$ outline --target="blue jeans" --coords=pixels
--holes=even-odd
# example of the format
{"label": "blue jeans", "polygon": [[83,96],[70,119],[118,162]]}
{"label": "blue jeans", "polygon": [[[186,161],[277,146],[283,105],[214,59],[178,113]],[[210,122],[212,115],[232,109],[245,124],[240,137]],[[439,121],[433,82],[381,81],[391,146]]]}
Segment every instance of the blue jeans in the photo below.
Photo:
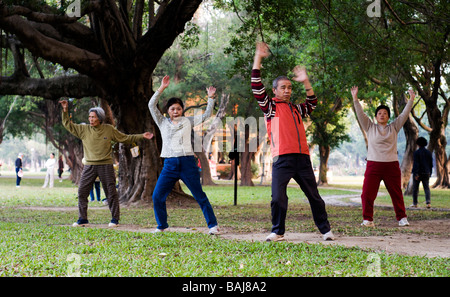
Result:
{"label": "blue jeans", "polygon": [[211,205],[206,195],[203,191],[200,182],[200,176],[198,167],[193,156],[182,156],[184,157],[165,158],[163,169],[157,181],[157,183],[152,196],[154,207],[154,211],[158,229],[163,229],[168,228],[167,218],[166,201],[167,197],[172,190],[176,182],[180,179],[185,183],[198,203],[202,211],[209,229],[217,225],[217,220]]}
{"label": "blue jeans", "polygon": [[95,188],[96,193],[97,197],[97,201],[98,201],[102,200],[100,198],[101,194],[100,185],[100,181],[96,181],[94,182],[94,186],[91,190],[90,192],[90,196],[91,200],[89,201],[93,201],[95,200],[94,197],[94,188]]}

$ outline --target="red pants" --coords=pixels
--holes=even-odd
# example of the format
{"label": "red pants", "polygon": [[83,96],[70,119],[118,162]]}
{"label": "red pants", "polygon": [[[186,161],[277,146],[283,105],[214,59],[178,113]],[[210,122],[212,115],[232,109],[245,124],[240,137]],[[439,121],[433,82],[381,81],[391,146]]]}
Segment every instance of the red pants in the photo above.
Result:
{"label": "red pants", "polygon": [[394,208],[397,220],[407,217],[405,209],[403,195],[401,187],[401,173],[398,161],[390,162],[385,162],[367,161],[363,189],[361,197],[362,201],[363,217],[364,220],[373,221],[373,208],[375,199],[376,199],[380,183],[383,180],[386,187],[390,195]]}

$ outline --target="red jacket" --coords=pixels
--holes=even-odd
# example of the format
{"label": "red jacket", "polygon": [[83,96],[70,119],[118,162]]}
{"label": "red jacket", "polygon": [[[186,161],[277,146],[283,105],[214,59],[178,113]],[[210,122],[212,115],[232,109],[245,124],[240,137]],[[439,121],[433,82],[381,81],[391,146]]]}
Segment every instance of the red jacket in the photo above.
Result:
{"label": "red jacket", "polygon": [[267,131],[270,138],[272,157],[285,154],[299,153],[309,155],[309,151],[304,126],[301,118],[308,117],[317,105],[317,98],[314,96],[308,96],[305,103],[299,104],[295,104],[283,101],[276,98],[269,98],[261,81],[260,70],[252,69],[252,89],[254,96],[257,100],[265,116],[266,120]]}

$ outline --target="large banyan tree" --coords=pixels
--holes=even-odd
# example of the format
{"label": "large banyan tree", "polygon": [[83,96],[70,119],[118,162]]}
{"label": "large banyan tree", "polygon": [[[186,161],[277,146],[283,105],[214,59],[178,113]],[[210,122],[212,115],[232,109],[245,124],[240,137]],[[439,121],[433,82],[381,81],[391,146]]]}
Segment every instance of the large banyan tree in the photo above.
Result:
{"label": "large banyan tree", "polygon": [[[0,0],[0,14],[1,46],[14,52],[14,71],[1,77],[0,95],[25,95],[36,96],[55,101],[62,97],[77,98],[95,96],[108,102],[114,115],[118,129],[127,134],[153,132],[156,136],[151,141],[145,140],[140,143],[140,156],[134,159],[126,146],[120,146],[119,194],[121,202],[151,201],[151,195],[161,168],[158,145],[158,130],[151,117],[147,105],[148,101],[152,94],[152,73],[163,54],[172,44],[177,36],[184,31],[185,25],[193,16],[202,0],[52,0],[32,0],[24,1]],[[32,54],[34,60],[41,59],[60,65],[66,70],[65,75],[48,78],[30,76],[25,60],[25,50]],[[68,7],[73,9],[65,13]]]}

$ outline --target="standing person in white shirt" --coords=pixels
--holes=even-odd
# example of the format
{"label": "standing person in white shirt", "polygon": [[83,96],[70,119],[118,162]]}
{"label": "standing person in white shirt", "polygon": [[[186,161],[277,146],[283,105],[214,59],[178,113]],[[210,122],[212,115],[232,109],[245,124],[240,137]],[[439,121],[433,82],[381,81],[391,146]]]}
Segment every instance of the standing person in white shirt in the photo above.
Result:
{"label": "standing person in white shirt", "polygon": [[53,188],[54,182],[54,170],[56,162],[54,153],[50,153],[50,158],[46,161],[45,166],[47,169],[44,185],[43,184],[42,188],[46,188],[49,183],[49,188]]}
{"label": "standing person in white shirt", "polygon": [[206,110],[204,114],[200,116],[188,117],[183,116],[184,105],[180,98],[170,98],[165,106],[169,117],[164,117],[157,107],[158,100],[162,92],[169,86],[170,82],[169,76],[165,76],[162,81],[160,88],[156,91],[150,100],[148,106],[151,114],[161,133],[163,143],[162,145],[161,158],[164,158],[164,166],[159,176],[152,196],[154,208],[155,218],[158,226],[155,232],[164,232],[169,226],[167,220],[166,199],[177,181],[181,179],[189,189],[198,203],[203,213],[209,229],[209,234],[214,235],[219,234],[218,223],[212,207],[207,196],[202,189],[198,167],[194,155],[194,151],[191,142],[191,132],[194,126],[201,123],[210,117],[214,106],[215,88],[211,86],[207,89],[208,97],[208,102]]}
{"label": "standing person in white shirt", "polygon": [[414,102],[415,95],[412,89],[409,90],[410,99],[406,101],[407,103],[402,112],[395,120],[389,123],[390,115],[390,111],[388,107],[384,105],[380,105],[376,110],[375,115],[377,123],[374,123],[364,112],[358,98],[358,87],[354,86],[351,90],[353,100],[359,123],[367,134],[368,142],[367,163],[364,177],[363,190],[361,196],[363,215],[363,222],[361,225],[367,227],[374,227],[373,216],[373,208],[381,180],[383,180],[391,198],[394,209],[399,226],[409,226],[406,213],[401,185],[401,172],[398,159],[397,150],[397,137],[398,133],[408,118]]}

